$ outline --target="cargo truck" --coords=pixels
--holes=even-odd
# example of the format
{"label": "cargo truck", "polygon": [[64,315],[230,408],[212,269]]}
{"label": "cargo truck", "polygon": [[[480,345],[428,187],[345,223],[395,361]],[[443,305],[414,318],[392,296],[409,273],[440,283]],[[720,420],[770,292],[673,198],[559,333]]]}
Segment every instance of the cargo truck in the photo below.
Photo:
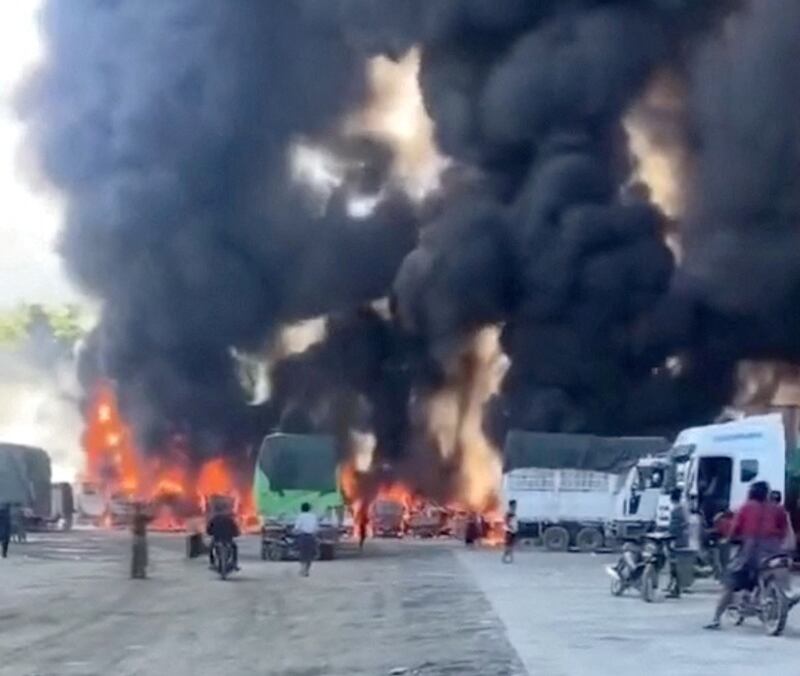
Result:
{"label": "cargo truck", "polygon": [[662,483],[657,477],[665,472],[669,441],[660,437],[601,437],[590,435],[538,433],[513,430],[508,434],[504,450],[504,469],[502,491],[504,501],[516,500],[521,537],[538,537],[549,550],[563,551],[572,546],[584,551],[593,551],[603,546],[610,537],[630,537],[652,527]]}
{"label": "cargo truck", "polygon": [[51,520],[51,465],[49,456],[44,450],[35,447],[16,444],[0,443],[0,504],[8,504],[20,513],[24,527],[28,530],[45,529]]}
{"label": "cargo truck", "polygon": [[511,431],[505,449],[503,488],[504,500],[517,499],[521,535],[540,538],[547,548],[560,551],[572,546],[589,552],[605,544],[636,537],[650,530],[668,526],[670,509],[669,493],[674,486],[684,489],[684,498],[693,513],[698,514],[706,529],[711,526],[714,516],[724,510],[735,511],[745,502],[750,483],[766,480],[774,490],[784,491],[786,473],[784,424],[779,413],[684,429],[671,445],[663,438],[604,438],[585,435],[559,435]]}

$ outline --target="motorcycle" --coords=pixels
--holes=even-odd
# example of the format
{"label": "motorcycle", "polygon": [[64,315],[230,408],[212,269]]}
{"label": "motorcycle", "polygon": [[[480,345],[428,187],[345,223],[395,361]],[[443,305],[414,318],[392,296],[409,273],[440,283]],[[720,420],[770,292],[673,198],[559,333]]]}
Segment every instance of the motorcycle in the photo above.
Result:
{"label": "motorcycle", "polygon": [[642,544],[629,542],[624,545],[622,554],[616,564],[606,566],[606,571],[611,578],[611,593],[615,596],[620,596],[629,588],[633,587],[639,591],[643,600],[647,602],[652,602],[658,589],[658,579],[667,562],[667,543],[675,538],[665,533],[650,533],[642,536]]}
{"label": "motorcycle", "polygon": [[749,591],[742,591],[737,593],[732,604],[727,608],[726,613],[736,626],[742,625],[747,617],[758,617],[762,623],[766,633],[771,636],[778,636],[785,630],[789,610],[800,601],[799,596],[789,597],[791,560],[787,555],[779,554],[765,559],[760,566],[753,588]]}
{"label": "motorcycle", "polygon": [[230,573],[234,568],[234,562],[233,547],[230,542],[218,541],[213,544],[214,563],[221,579],[225,580]]}

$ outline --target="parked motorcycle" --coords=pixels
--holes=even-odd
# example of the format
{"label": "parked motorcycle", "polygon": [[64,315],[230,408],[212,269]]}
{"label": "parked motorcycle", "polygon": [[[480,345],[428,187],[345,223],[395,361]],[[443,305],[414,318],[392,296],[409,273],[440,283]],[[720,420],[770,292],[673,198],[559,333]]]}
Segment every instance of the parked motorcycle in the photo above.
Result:
{"label": "parked motorcycle", "polygon": [[214,562],[221,579],[225,580],[231,571],[234,570],[234,562],[233,547],[230,542],[222,541],[218,541],[213,544],[214,550]]}
{"label": "parked motorcycle", "polygon": [[670,534],[657,532],[643,535],[640,543],[628,542],[623,546],[622,554],[616,564],[606,566],[606,571],[611,578],[611,593],[615,596],[620,596],[629,588],[633,587],[639,591],[643,600],[647,602],[652,602],[658,589],[658,582],[661,572],[667,564],[667,550],[668,542],[674,539]]}
{"label": "parked motorcycle", "polygon": [[727,609],[727,614],[738,627],[749,617],[758,617],[768,635],[777,636],[784,631],[790,609],[800,601],[800,597],[789,597],[791,560],[788,556],[782,554],[766,558],[760,566],[757,579],[752,590],[739,592],[734,596],[734,601]]}

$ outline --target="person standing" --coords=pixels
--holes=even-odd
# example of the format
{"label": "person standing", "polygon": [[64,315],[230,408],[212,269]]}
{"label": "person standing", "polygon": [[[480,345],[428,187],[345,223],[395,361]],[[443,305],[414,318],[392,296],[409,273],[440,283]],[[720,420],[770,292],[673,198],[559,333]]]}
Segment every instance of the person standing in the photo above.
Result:
{"label": "person standing", "polygon": [[131,579],[145,579],[148,561],[147,540],[147,526],[151,518],[145,511],[142,503],[136,502],[133,506],[134,509],[131,526],[132,530],[132,544]]}
{"label": "person standing", "polygon": [[311,510],[311,505],[305,501],[301,506],[301,512],[298,516],[294,525],[294,531],[298,547],[300,563],[300,576],[309,577],[312,562],[317,554],[317,534],[319,530],[319,522],[317,517]]}
{"label": "person standing", "polygon": [[367,536],[369,520],[369,510],[368,506],[364,506],[362,505],[358,511],[357,518],[357,526],[358,534],[359,550],[363,551],[364,546]]}
{"label": "person standing", "polygon": [[674,488],[670,494],[671,509],[669,526],[668,530],[673,539],[669,547],[670,589],[667,598],[680,598],[680,578],[678,570],[678,555],[676,550],[688,548],[689,542],[689,521],[684,507],[681,503],[682,492],[680,488]]}
{"label": "person standing", "polygon": [[518,531],[518,520],[516,512],[517,508],[517,501],[512,499],[508,504],[508,510],[505,515],[504,526],[505,535],[504,550],[502,561],[504,563],[513,563],[514,547],[515,547]]}
{"label": "person standing", "polygon": [[2,550],[2,558],[7,558],[9,544],[11,536],[12,527],[11,522],[11,514],[9,504],[5,504],[0,506],[0,546]]}
{"label": "person standing", "polygon": [[796,548],[796,537],[789,513],[782,504],[783,500],[781,491],[774,490],[770,492],[769,500],[773,507],[775,513],[774,516],[776,524],[776,533],[780,528],[780,523],[785,521],[785,535],[781,544],[781,549],[787,553],[793,554]]}
{"label": "person standing", "polygon": [[475,513],[470,513],[467,518],[465,530],[465,545],[469,547],[473,546],[479,538],[479,516]]}

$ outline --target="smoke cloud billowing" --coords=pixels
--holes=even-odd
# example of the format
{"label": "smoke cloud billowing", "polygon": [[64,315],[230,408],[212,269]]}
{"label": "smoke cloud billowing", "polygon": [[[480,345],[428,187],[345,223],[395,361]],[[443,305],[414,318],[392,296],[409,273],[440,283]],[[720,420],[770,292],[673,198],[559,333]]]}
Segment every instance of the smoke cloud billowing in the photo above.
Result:
{"label": "smoke cloud billowing", "polygon": [[[66,194],[69,209],[62,251],[75,277],[104,304],[85,373],[109,374],[146,448],[156,449],[175,430],[189,431],[198,455],[244,447],[269,429],[371,431],[384,459],[419,453],[418,416],[442,389],[477,380],[456,374],[476,333],[490,324],[501,327],[500,342],[512,365],[488,407],[484,419],[497,442],[508,428],[623,434],[663,432],[710,419],[731,398],[735,363],[746,356],[797,358],[797,313],[788,313],[800,290],[797,238],[800,117],[794,92],[800,66],[800,7],[792,0],[696,2],[692,0],[549,0],[424,0],[390,3],[373,0],[287,0],[279,3],[166,0],[155,8],[134,2],[50,1],[42,18],[50,59],[26,91],[22,107],[44,174]],[[420,204],[412,203],[389,171],[393,146],[367,134],[354,138],[345,123],[369,104],[369,60],[379,55],[398,60],[413,47],[419,56],[418,82],[438,151],[450,161],[435,190]],[[624,120],[657,81],[671,81],[682,112],[665,133],[653,119],[651,133],[686,159],[686,217],[670,224],[636,176]],[[284,324],[319,315],[329,315],[327,338],[272,365],[271,399],[260,408],[247,405],[231,351],[265,351]],[[292,177],[291,156],[298,144],[322,148],[347,167],[324,200]],[[678,269],[664,239],[677,228],[686,260]],[[376,207],[354,216],[353,199],[368,193]],[[387,313],[367,305],[389,296]]]}

